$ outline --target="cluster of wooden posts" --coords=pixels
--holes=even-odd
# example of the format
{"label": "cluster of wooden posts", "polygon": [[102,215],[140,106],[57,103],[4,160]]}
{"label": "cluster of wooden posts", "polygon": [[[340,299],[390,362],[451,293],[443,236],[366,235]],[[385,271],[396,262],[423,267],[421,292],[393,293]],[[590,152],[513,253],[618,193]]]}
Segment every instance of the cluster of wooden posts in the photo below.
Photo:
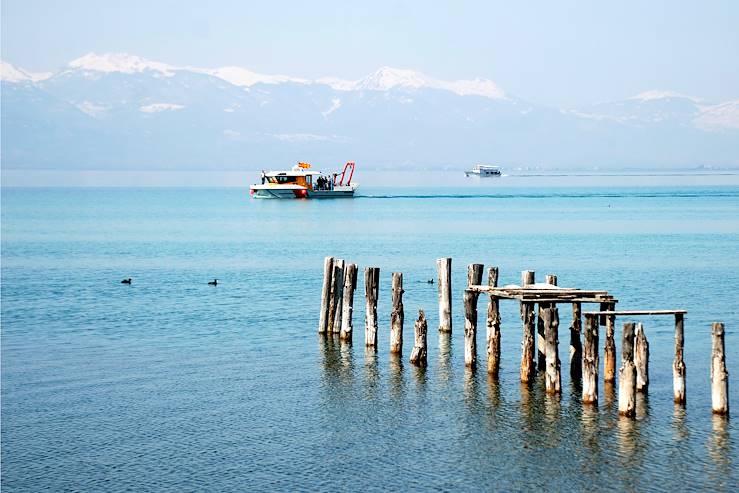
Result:
{"label": "cluster of wooden posts", "polygon": [[[486,286],[482,284],[484,264],[469,264],[467,272],[467,287],[463,294],[464,317],[464,358],[466,366],[474,370],[477,366],[477,333],[478,319],[477,304],[480,294],[488,294],[486,325],[487,371],[494,377],[498,376],[500,366],[501,334],[500,300],[514,300],[519,303],[523,329],[520,380],[525,383],[532,382],[537,369],[544,372],[546,391],[552,394],[562,393],[559,353],[559,305],[571,303],[572,313],[569,347],[571,377],[582,381],[582,403],[598,405],[599,345],[599,326],[605,326],[604,362],[604,382],[613,383],[616,379],[616,351],[615,334],[616,316],[672,315],[675,319],[675,356],[673,364],[674,402],[679,405],[686,404],[686,369],[684,359],[684,310],[638,310],[616,311],[617,299],[605,292],[558,287],[556,275],[547,275],[544,283],[535,283],[535,271],[522,271],[521,284],[498,287],[498,267],[489,267]],[[340,340],[351,341],[353,330],[353,302],[357,281],[357,265],[343,260],[325,257],[319,334],[339,334]],[[642,324],[626,322],[622,330],[622,364],[619,370],[618,405],[620,415],[635,417],[636,392],[647,392],[649,383],[649,344]],[[713,413],[729,414],[728,373],[725,365],[724,323],[714,323],[712,329],[711,388]],[[365,346],[377,349],[379,278],[380,268],[367,266],[364,271],[365,287]],[[390,353],[402,354],[404,314],[403,297],[403,273],[393,272],[391,281],[392,303],[390,330]],[[439,316],[439,332],[452,333],[451,258],[437,259]],[[409,362],[422,367],[427,364],[427,323],[423,309],[414,325],[415,339]],[[582,313],[582,303],[599,304],[599,310]]]}

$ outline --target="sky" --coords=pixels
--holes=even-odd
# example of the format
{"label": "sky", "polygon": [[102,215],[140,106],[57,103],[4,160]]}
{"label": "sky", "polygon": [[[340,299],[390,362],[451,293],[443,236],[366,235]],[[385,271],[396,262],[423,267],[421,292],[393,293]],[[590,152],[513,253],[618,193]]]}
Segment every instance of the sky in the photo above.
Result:
{"label": "sky", "polygon": [[30,71],[54,71],[87,52],[126,52],[169,64],[208,67],[235,65],[264,73],[278,73],[307,78],[326,76],[357,79],[383,66],[414,69],[440,79],[487,78],[494,81],[508,93],[533,102],[557,106],[574,106],[621,99],[650,89],[671,90],[717,102],[739,98],[739,1],[627,1],[613,2],[559,1],[502,2],[494,1],[427,2],[378,0],[371,2],[324,1],[290,2],[275,0],[254,2],[169,0],[67,1],[3,0],[0,5],[1,53],[3,60]]}

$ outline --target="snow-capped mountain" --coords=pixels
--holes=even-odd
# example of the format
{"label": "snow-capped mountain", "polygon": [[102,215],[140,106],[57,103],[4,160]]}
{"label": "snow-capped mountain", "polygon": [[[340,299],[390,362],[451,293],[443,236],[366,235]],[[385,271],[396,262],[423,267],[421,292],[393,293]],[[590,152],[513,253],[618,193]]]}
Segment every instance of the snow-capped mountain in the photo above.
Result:
{"label": "snow-capped mountain", "polygon": [[0,60],[0,80],[8,82],[22,82],[27,81],[34,82],[44,80],[52,76],[52,72],[38,73],[32,73],[15,67],[9,63]]}
{"label": "snow-capped mountain", "polygon": [[465,167],[474,162],[496,161],[509,166],[652,166],[739,165],[739,101],[712,103],[668,91],[649,91],[624,100],[571,109],[558,109],[532,104],[508,94],[492,81],[482,79],[445,81],[414,71],[384,67],[357,81],[328,77],[311,80],[293,76],[260,74],[241,67],[204,68],[172,65],[126,54],[96,54],[90,52],[53,74],[34,74],[2,62],[2,165],[17,168],[235,168],[280,166],[303,158],[337,163],[351,158],[372,166],[446,166]]}

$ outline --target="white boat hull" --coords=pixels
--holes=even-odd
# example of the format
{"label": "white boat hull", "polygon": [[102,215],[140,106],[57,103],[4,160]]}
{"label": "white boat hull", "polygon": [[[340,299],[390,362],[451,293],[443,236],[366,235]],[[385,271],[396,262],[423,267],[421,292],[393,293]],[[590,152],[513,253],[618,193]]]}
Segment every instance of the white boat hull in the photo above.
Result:
{"label": "white boat hull", "polygon": [[259,199],[320,199],[343,198],[353,198],[355,191],[359,185],[353,184],[349,186],[336,187],[332,190],[314,190],[298,186],[292,186],[288,185],[284,186],[254,185],[250,187],[250,193],[252,198]]}

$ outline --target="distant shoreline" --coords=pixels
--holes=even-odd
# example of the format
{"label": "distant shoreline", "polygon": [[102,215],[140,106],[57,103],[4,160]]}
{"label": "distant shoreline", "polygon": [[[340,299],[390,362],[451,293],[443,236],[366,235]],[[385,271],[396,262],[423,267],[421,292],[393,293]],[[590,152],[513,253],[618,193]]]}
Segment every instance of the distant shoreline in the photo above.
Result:
{"label": "distant shoreline", "polygon": [[[395,170],[363,169],[360,165],[354,179],[364,187],[420,187],[449,186],[468,187],[519,187],[536,186],[569,187],[588,186],[597,187],[612,186],[739,186],[739,169],[680,169],[658,170],[654,169],[636,170],[625,169],[593,170],[526,170],[504,169],[504,176],[491,178],[465,177],[462,170],[423,170],[419,169]],[[57,187],[228,187],[245,188],[258,180],[259,170],[230,171],[226,170],[211,171],[199,170],[178,171],[160,170],[27,170],[2,168],[2,188]]]}

